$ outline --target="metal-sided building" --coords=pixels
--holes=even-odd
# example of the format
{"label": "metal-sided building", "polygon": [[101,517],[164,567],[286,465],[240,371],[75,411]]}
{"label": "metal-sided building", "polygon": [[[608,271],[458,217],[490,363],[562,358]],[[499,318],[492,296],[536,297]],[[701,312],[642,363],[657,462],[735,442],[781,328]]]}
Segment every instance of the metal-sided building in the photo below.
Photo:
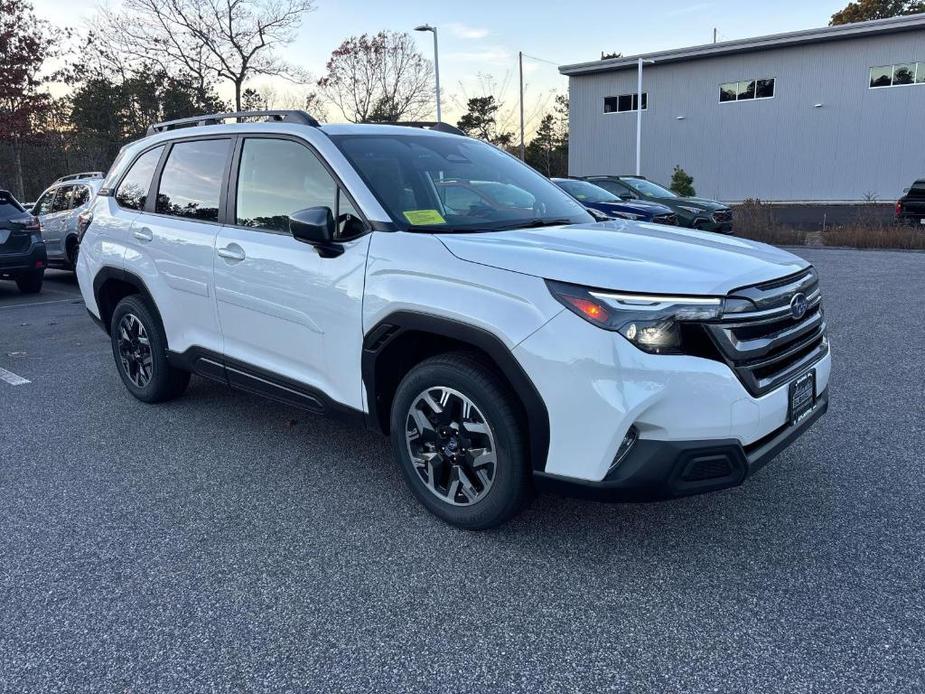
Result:
{"label": "metal-sided building", "polygon": [[641,174],[667,184],[676,164],[693,176],[698,194],[733,203],[750,198],[787,202],[855,202],[895,199],[916,179],[925,177],[925,14],[704,45],[649,54],[562,66],[560,72],[569,77],[570,175],[617,174],[634,173],[636,164],[637,88],[638,58],[655,61],[644,65]]}

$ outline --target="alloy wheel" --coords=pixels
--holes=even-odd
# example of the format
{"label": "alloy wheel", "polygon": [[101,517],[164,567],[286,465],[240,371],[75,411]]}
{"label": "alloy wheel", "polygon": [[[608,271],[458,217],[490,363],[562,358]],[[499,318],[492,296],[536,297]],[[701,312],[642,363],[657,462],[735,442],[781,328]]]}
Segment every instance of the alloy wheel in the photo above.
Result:
{"label": "alloy wheel", "polygon": [[128,313],[121,318],[118,328],[118,344],[120,360],[125,373],[131,382],[138,388],[144,388],[151,379],[153,372],[153,359],[148,335],[140,319],[134,313]]}
{"label": "alloy wheel", "polygon": [[412,402],[406,419],[406,436],[408,451],[416,473],[429,491],[446,503],[458,506],[470,506],[484,499],[492,487],[497,471],[496,449],[492,429],[484,415],[469,398],[457,390],[442,385],[423,390]]}

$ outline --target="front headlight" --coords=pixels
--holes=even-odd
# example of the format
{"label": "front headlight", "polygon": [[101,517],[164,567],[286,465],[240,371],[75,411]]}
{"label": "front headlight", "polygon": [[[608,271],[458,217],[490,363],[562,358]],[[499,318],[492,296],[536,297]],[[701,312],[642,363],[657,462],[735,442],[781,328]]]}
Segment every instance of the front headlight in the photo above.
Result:
{"label": "front headlight", "polygon": [[619,212],[615,212],[614,215],[623,218],[630,220],[636,221],[642,219],[644,219],[644,215],[621,211]]}
{"label": "front headlight", "polygon": [[592,289],[564,283],[547,280],[547,286],[554,297],[567,308],[589,322],[601,328],[618,332],[642,351],[657,354],[682,354],[682,323],[718,319],[723,315],[723,299],[716,297],[673,296],[616,292]]}
{"label": "front headlight", "polygon": [[678,205],[678,207],[690,213],[695,215],[699,214],[704,213],[704,210],[694,207],[682,205]]}

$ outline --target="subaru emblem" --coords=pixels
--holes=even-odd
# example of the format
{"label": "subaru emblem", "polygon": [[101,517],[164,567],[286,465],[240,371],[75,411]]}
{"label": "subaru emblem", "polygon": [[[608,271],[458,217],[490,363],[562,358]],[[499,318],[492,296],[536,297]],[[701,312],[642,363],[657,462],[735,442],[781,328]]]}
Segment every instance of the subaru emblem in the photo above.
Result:
{"label": "subaru emblem", "polygon": [[799,320],[804,316],[808,308],[808,302],[805,294],[801,292],[794,295],[791,300],[790,305],[791,314],[793,318]]}

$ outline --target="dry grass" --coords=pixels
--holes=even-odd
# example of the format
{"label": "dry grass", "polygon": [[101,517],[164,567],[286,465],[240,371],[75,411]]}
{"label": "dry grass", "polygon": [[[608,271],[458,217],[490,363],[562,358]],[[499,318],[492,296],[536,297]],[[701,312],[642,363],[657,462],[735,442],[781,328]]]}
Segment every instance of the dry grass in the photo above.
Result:
{"label": "dry grass", "polygon": [[736,207],[734,213],[734,223],[735,235],[754,240],[776,245],[805,245],[808,232],[785,227],[775,221],[773,208],[769,205],[764,204],[759,200],[750,199]]}
{"label": "dry grass", "polygon": [[852,225],[841,227],[835,227],[827,230],[821,235],[824,246],[835,246],[857,248],[880,249],[920,250],[925,250],[925,228],[921,229],[913,227],[887,227],[883,226],[871,227],[860,225]]}
{"label": "dry grass", "polygon": [[[873,206],[862,206],[858,211],[857,221],[849,225],[831,227],[822,232],[812,233],[815,244],[820,239],[824,246],[878,249],[925,250],[925,227],[898,227],[883,224],[882,217]],[[807,245],[809,233],[783,226],[775,220],[773,207],[758,200],[747,200],[735,208],[735,235],[775,245]]]}

